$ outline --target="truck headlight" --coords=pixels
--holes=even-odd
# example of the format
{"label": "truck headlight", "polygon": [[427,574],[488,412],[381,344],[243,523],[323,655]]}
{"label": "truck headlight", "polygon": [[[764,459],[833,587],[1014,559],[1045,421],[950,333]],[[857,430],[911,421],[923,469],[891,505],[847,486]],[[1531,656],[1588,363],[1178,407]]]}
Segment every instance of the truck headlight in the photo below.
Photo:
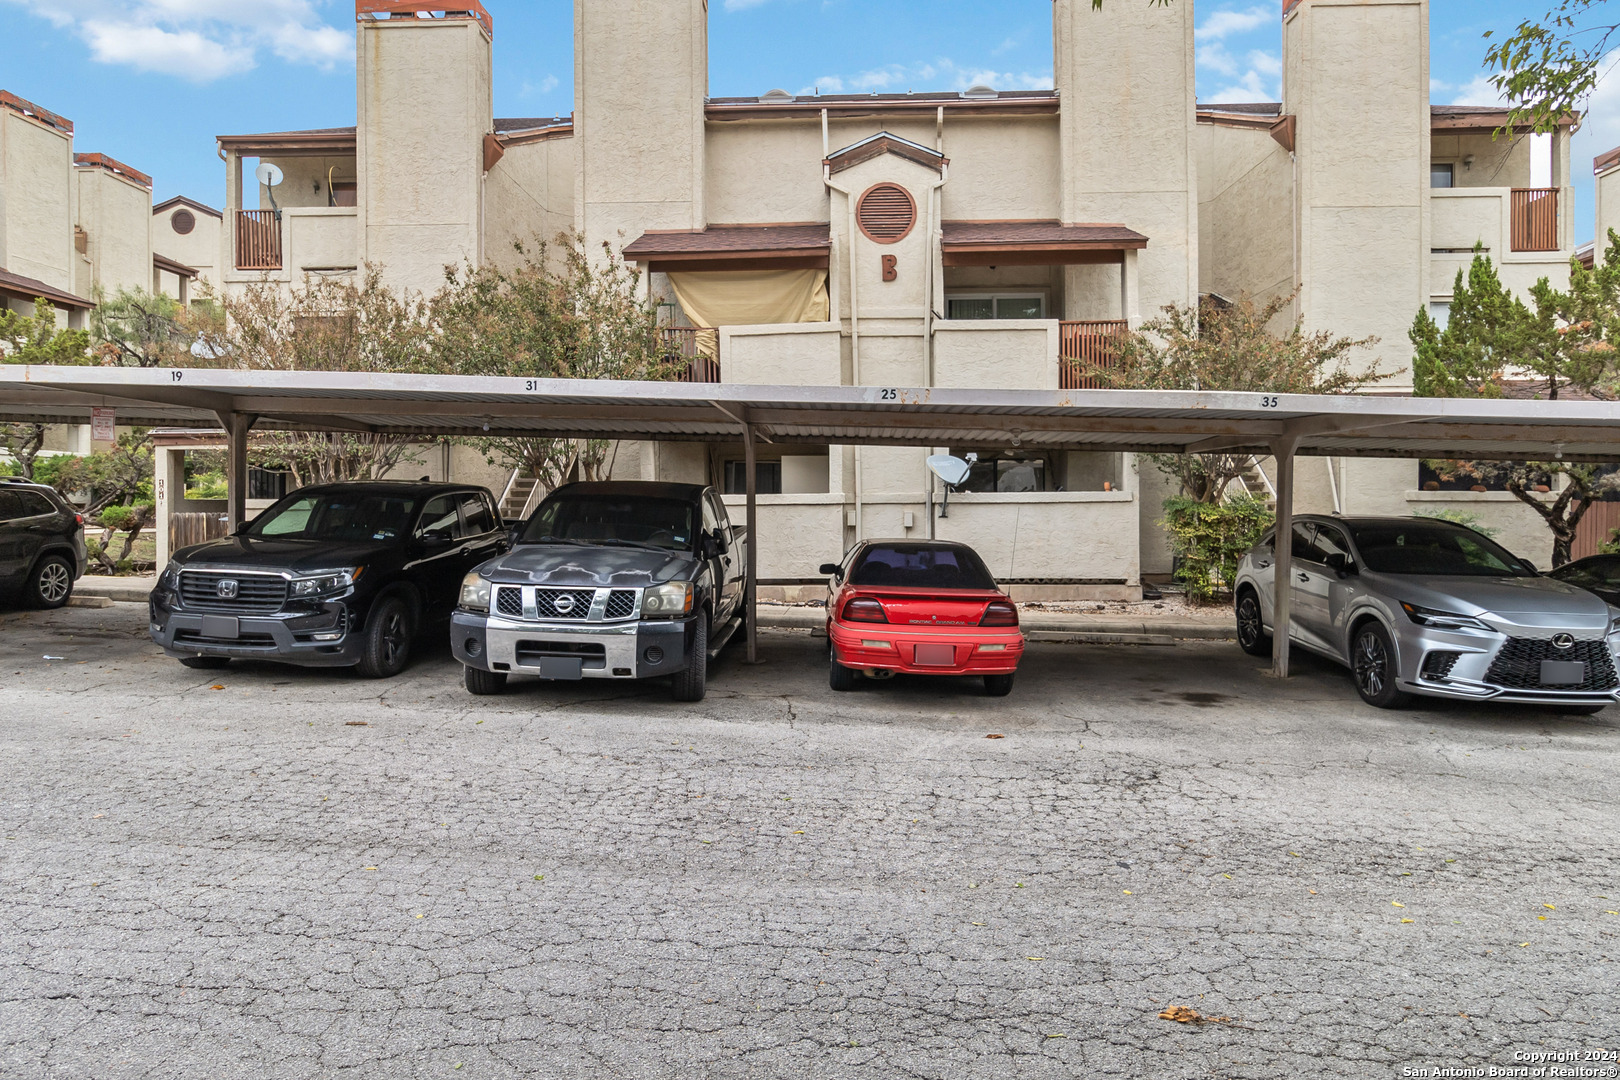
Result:
{"label": "truck headlight", "polygon": [[170,560],[158,580],[157,584],[159,588],[171,591],[178,591],[180,567],[176,561]]}
{"label": "truck headlight", "polygon": [[642,613],[647,616],[672,617],[689,614],[693,604],[693,588],[689,581],[662,585],[645,590],[642,603]]}
{"label": "truck headlight", "polygon": [[289,588],[290,595],[295,598],[308,598],[342,591],[351,587],[363,571],[363,567],[347,568],[317,571],[301,575],[292,579]]}
{"label": "truck headlight", "polygon": [[458,605],[462,610],[484,614],[488,614],[492,589],[490,581],[484,578],[475,570],[465,576],[461,586]]}

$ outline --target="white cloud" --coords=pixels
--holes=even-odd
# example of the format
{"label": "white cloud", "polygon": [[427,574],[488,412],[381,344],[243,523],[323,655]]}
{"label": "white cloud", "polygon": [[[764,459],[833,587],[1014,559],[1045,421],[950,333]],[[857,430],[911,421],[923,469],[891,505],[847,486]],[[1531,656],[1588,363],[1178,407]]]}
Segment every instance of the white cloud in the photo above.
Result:
{"label": "white cloud", "polygon": [[286,61],[324,68],[353,61],[353,33],[324,23],[311,0],[56,0],[43,6],[30,0],[0,0],[27,6],[59,27],[72,30],[87,43],[95,60],[204,83],[254,67],[260,51],[267,51]]}
{"label": "white cloud", "polygon": [[724,7],[726,11],[740,11],[760,6],[769,1],[767,0],[725,0]]}
{"label": "white cloud", "polygon": [[1255,29],[1272,20],[1276,14],[1275,7],[1254,6],[1241,11],[1221,10],[1212,12],[1202,25],[1195,27],[1195,40],[1200,43],[1218,41],[1234,34],[1243,34]]}
{"label": "white cloud", "polygon": [[1452,91],[1450,103],[1460,105],[1499,105],[1506,104],[1506,100],[1487,76],[1479,75],[1461,86],[1444,88]]}
{"label": "white cloud", "polygon": [[1274,101],[1278,99],[1274,85],[1263,82],[1261,74],[1254,70],[1249,70],[1235,82],[1223,87],[1214,93],[1200,98],[1201,103],[1248,103],[1268,101]]}
{"label": "white cloud", "polygon": [[1264,101],[1280,100],[1281,55],[1260,50],[1250,50],[1240,58],[1218,42],[1197,48],[1196,58],[1198,65],[1225,77],[1223,88],[1213,95],[1201,95],[1201,99],[1209,102]]}
{"label": "white cloud", "polygon": [[979,83],[1003,90],[1050,89],[1053,85],[1052,72],[1009,72],[987,67],[965,67],[949,59],[940,59],[931,63],[893,64],[853,74],[824,74],[797,92],[804,96],[818,91],[824,94],[954,90],[961,91]]}

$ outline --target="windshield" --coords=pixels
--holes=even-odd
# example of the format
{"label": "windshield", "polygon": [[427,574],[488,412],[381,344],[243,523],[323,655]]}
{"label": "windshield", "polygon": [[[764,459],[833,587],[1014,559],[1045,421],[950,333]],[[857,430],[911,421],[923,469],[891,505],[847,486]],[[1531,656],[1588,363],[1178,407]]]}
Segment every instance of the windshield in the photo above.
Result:
{"label": "windshield", "polygon": [[893,543],[872,545],[861,554],[849,574],[850,585],[954,589],[992,590],[996,588],[993,578],[975,552],[963,547]]}
{"label": "windshield", "polygon": [[1351,525],[1365,569],[1375,572],[1435,576],[1535,577],[1515,556],[1481,535],[1460,527],[1424,522]]}
{"label": "windshield", "polygon": [[1550,572],[1549,576],[1587,589],[1614,589],[1620,586],[1620,558],[1588,558]]}
{"label": "windshield", "polygon": [[695,537],[695,505],[681,500],[598,494],[578,494],[549,498],[526,525],[520,543],[558,542],[643,546],[668,550],[691,550]]}
{"label": "windshield", "polygon": [[375,493],[336,491],[292,496],[264,511],[249,527],[247,535],[255,537],[333,542],[392,541],[406,534],[418,504],[415,497]]}

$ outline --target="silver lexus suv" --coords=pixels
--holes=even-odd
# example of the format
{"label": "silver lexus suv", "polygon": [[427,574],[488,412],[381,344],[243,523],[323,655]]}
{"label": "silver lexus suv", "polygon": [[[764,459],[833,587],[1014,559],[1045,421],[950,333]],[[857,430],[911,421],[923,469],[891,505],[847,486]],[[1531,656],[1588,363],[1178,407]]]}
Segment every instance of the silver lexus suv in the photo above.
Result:
{"label": "silver lexus suv", "polygon": [[[1406,704],[1411,695],[1543,704],[1574,712],[1595,712],[1615,701],[1620,688],[1615,658],[1620,655],[1620,627],[1613,621],[1618,612],[1593,593],[1538,574],[1534,567],[1470,528],[1437,519],[1296,516],[1292,542],[1291,642],[1350,667],[1360,696],[1371,705],[1391,709]],[[1270,656],[1274,589],[1274,536],[1269,534],[1240,560],[1234,588],[1240,647],[1252,655]]]}

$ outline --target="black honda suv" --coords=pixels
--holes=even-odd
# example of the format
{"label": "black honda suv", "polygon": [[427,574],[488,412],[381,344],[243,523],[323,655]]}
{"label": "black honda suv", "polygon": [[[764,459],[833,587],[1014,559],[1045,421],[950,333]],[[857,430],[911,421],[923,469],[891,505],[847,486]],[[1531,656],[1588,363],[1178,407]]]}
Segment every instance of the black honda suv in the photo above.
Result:
{"label": "black honda suv", "polygon": [[368,677],[390,677],[406,667],[414,638],[424,625],[449,618],[466,572],[506,550],[507,538],[489,490],[479,487],[430,483],[353,482],[303,488],[273,504],[229,537],[177,551],[150,596],[150,635],[168,654],[190,667],[221,667],[234,658],[266,659],[310,666],[352,666]]}
{"label": "black honda suv", "polygon": [[19,595],[23,603],[36,608],[59,608],[68,602],[76,579],[84,574],[88,559],[82,517],[52,488],[17,478],[0,477],[0,593]]}

